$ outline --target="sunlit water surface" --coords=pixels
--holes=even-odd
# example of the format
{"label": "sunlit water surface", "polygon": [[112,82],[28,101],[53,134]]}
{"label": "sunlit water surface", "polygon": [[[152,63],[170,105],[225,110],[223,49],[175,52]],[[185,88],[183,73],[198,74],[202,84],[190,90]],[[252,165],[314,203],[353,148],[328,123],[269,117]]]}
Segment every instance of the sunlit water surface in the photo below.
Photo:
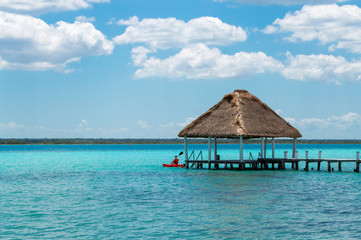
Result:
{"label": "sunlit water surface", "polygon": [[[183,145],[60,145],[30,146],[0,146],[0,239],[167,239],[171,238],[188,239],[359,239],[361,235],[361,173],[353,173],[354,164],[344,164],[341,173],[335,164],[335,172],[327,172],[326,163],[321,172],[313,171],[289,170],[249,171],[211,170],[206,169],[194,170],[163,168],[161,164],[169,162],[183,149]],[[298,148],[300,157],[304,157],[304,151],[308,150],[311,157],[317,158],[320,149],[324,158],[354,158],[361,145],[300,145]],[[239,146],[235,145],[220,145],[218,149],[222,159],[237,159]],[[245,145],[245,156],[258,156],[259,145]],[[285,150],[292,152],[292,145],[278,145],[275,157],[282,157]],[[207,156],[207,145],[191,145],[190,150],[203,151],[203,157]],[[181,163],[185,159],[181,155]]]}

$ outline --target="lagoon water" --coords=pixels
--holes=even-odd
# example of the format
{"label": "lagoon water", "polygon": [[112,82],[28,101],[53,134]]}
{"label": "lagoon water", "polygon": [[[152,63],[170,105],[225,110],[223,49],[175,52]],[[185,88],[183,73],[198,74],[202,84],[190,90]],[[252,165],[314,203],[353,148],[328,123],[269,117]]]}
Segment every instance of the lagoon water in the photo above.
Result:
{"label": "lagoon water", "polygon": [[[361,173],[353,173],[354,164],[345,164],[342,171],[327,172],[324,165],[321,172],[309,171],[284,170],[252,171],[210,170],[206,169],[194,170],[163,168],[161,164],[171,161],[176,154],[183,150],[183,145],[2,145],[0,149],[0,239],[180,239],[359,239],[361,235]],[[361,145],[298,145],[299,157],[304,157],[304,151],[309,150],[311,158],[317,158],[319,149],[323,151],[323,158],[356,158],[356,152],[361,150]],[[236,159],[238,155],[238,145],[219,145],[218,150],[223,159]],[[285,150],[292,151],[292,145],[277,145],[276,157],[282,157]],[[245,145],[245,158],[251,151],[253,156],[257,156],[259,145]],[[207,156],[207,145],[190,145],[191,150],[203,150]]]}

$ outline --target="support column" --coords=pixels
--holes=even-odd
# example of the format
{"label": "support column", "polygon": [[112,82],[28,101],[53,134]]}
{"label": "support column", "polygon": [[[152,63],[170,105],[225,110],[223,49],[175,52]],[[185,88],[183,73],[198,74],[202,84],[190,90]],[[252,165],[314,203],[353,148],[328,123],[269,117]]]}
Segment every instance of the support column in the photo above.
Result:
{"label": "support column", "polygon": [[240,162],[243,162],[243,136],[240,136],[240,151],[239,158]]}
{"label": "support column", "polygon": [[189,168],[189,164],[188,159],[189,161],[188,157],[188,153],[187,140],[187,136],[184,136],[184,142],[185,152],[185,156],[186,168]]}
{"label": "support column", "polygon": [[296,146],[297,138],[294,138],[293,141],[293,147],[292,158],[295,158]]}
{"label": "support column", "polygon": [[272,138],[272,159],[276,158],[275,157],[275,138]]}
{"label": "support column", "polygon": [[[215,136],[214,139],[214,158],[215,160],[219,160],[217,157],[217,140]],[[217,163],[214,164],[214,165],[217,170],[219,168],[219,164]]]}
{"label": "support column", "polygon": [[211,137],[208,137],[208,160],[211,161]]}
{"label": "support column", "polygon": [[209,163],[208,164],[208,168],[211,169],[211,137],[208,137],[208,159]]}
{"label": "support column", "polygon": [[360,152],[358,152],[360,151],[356,152],[356,169],[354,169],[355,172],[359,172],[360,158]]}
{"label": "support column", "polygon": [[266,158],[267,144],[267,138],[265,138],[264,149],[264,154],[263,158]]}
{"label": "support column", "polygon": [[264,140],[265,139],[261,138],[261,155],[260,153],[261,157],[262,159],[263,157],[263,148]]}
{"label": "support column", "polygon": [[214,139],[214,160],[217,160],[217,140],[215,136]]}
{"label": "support column", "polygon": [[306,155],[305,166],[304,170],[307,171],[309,171],[309,161],[308,163],[309,155],[309,151],[306,151],[305,154]]}

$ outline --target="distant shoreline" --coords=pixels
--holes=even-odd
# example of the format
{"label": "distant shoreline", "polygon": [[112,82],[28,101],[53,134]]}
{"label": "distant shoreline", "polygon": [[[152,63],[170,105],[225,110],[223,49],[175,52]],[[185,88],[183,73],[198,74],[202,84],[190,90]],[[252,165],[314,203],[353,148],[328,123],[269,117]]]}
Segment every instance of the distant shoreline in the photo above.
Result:
{"label": "distant shoreline", "polygon": [[[131,139],[133,138],[119,139],[95,138],[33,138],[35,139],[27,138],[22,139],[18,138],[2,138],[0,141],[0,145],[68,145],[66,144],[74,145],[89,144],[93,145],[120,144],[183,144],[184,140],[180,138],[168,139]],[[299,144],[361,144],[361,139],[300,139],[296,141]],[[234,139],[217,139],[217,143],[222,144],[238,144],[240,140]],[[187,140],[189,144],[208,144],[208,139],[191,139],[191,138]],[[294,141],[291,139],[275,139],[276,144],[290,144]],[[257,139],[245,140],[245,144],[259,144],[261,140]],[[271,143],[270,139],[268,139],[268,143]]]}

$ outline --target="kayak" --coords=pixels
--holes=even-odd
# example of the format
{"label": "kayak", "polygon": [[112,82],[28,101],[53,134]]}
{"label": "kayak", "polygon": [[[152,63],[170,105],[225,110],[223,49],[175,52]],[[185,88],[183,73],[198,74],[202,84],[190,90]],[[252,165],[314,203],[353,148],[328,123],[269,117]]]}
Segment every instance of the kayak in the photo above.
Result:
{"label": "kayak", "polygon": [[163,164],[163,167],[175,167],[184,168],[185,166],[185,164]]}

